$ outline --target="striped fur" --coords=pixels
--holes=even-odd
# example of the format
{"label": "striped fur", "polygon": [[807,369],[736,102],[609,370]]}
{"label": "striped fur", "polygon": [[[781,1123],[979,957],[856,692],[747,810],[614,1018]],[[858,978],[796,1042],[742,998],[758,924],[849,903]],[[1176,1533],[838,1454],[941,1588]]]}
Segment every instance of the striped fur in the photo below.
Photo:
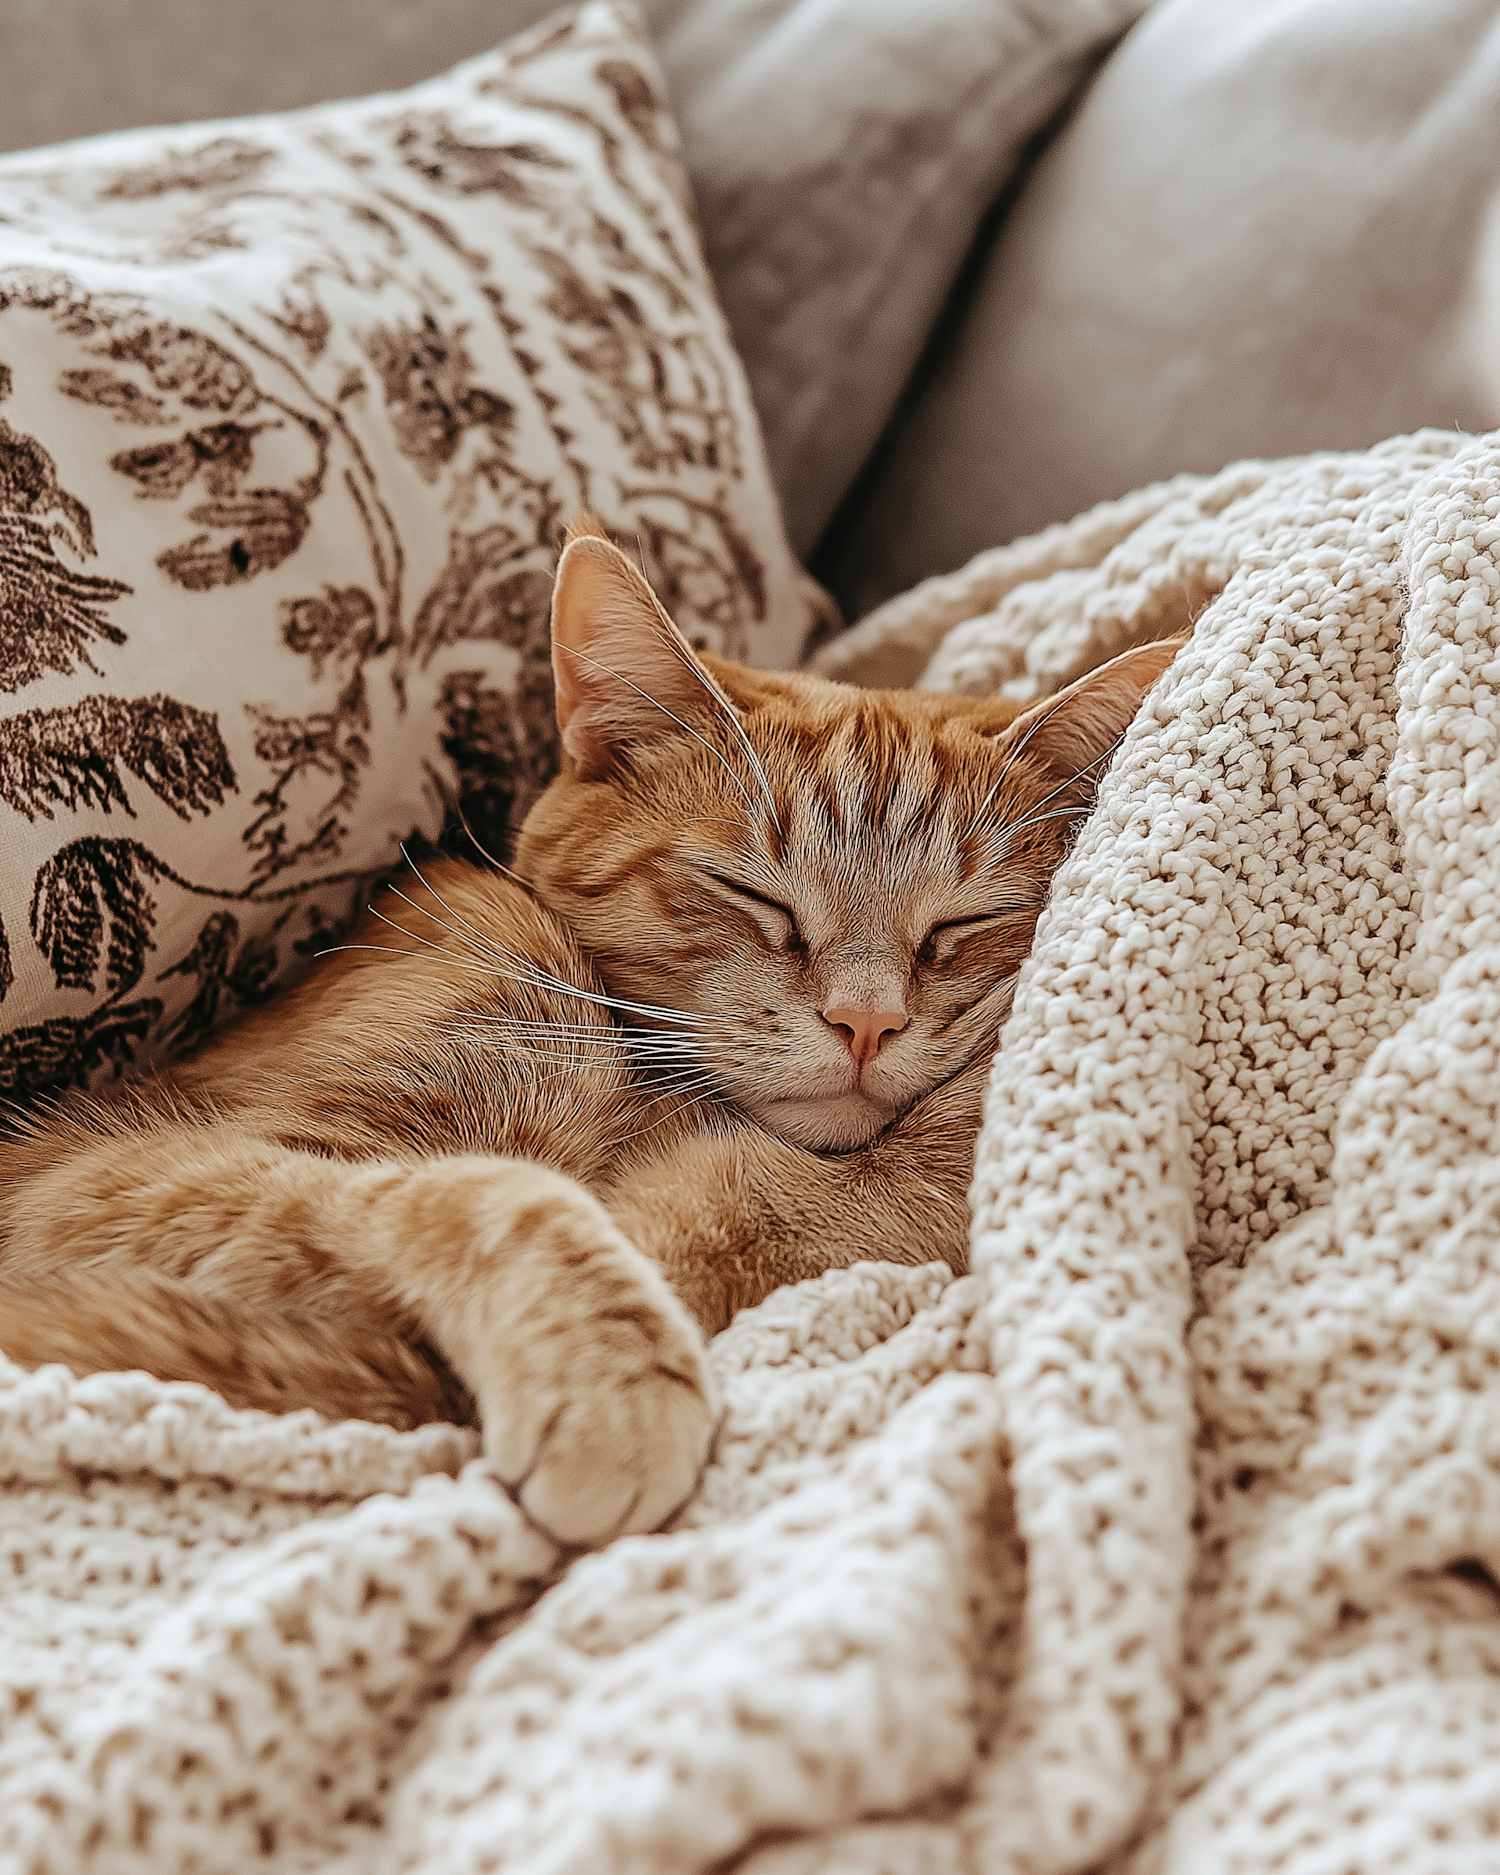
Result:
{"label": "striped fur", "polygon": [[[1146,646],[1022,717],[1003,703],[850,688],[693,657],[624,555],[586,530],[566,549],[553,614],[559,710],[568,760],[523,830],[512,876],[447,859],[379,899],[347,950],[173,1073],[107,1100],[78,1098],[0,1147],[0,1346],[25,1364],[128,1366],[209,1384],[237,1404],[364,1415],[400,1425],[477,1411],[491,1467],[538,1523],[579,1544],[661,1524],[693,1489],[714,1424],[701,1337],[779,1284],[867,1256],[964,1263],[965,1197],[985,1070],[1052,876],[1112,746],[1175,646]],[[866,1060],[835,1016],[872,1009],[888,1024]]]}

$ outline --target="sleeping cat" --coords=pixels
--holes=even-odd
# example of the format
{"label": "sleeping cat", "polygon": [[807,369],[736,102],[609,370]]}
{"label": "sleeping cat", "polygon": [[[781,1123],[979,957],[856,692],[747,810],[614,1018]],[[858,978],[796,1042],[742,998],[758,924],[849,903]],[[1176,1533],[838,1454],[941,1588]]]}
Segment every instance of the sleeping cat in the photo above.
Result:
{"label": "sleeping cat", "polygon": [[1177,645],[1143,646],[1023,714],[1007,703],[859,689],[695,656],[626,556],[588,525],[573,532],[557,571],[552,637],[564,770],[526,820],[511,876],[447,858],[381,895],[346,949],[179,1068],[106,1100],[80,1097],[0,1145],[0,1348],[25,1366],[59,1360],[78,1372],[131,1367],[208,1384],[235,1405],[412,1423],[477,1412],[489,1465],[535,1522],[570,1544],[659,1527],[694,1490],[715,1423],[702,1339],[777,1286],[866,1258],[965,1265],[967,1189],[987,1065],[1052,876],[1111,750]]}

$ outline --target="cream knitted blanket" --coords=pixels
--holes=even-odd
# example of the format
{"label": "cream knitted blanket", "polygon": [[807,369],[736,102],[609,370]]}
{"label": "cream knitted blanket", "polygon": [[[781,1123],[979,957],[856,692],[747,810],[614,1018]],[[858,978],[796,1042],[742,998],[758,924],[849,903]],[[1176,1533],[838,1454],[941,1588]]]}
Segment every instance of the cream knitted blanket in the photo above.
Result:
{"label": "cream knitted blanket", "polygon": [[982,560],[893,604],[826,655],[849,675],[927,681],[1040,695],[1131,640],[1196,620],[1195,638],[1130,731],[1044,919],[995,1068],[978,1164],[973,1275],[866,1265],[781,1294],[735,1323],[713,1349],[730,1412],[716,1466],[681,1529],[560,1566],[475,1466],[467,1437],[233,1413],[203,1391],[125,1375],[0,1374],[0,1869],[7,1875],[291,1875],[731,1871],[741,1875],[1329,1874],[1500,1870],[1500,1465],[1500,441],[1424,435],[1372,451],[1180,479]]}

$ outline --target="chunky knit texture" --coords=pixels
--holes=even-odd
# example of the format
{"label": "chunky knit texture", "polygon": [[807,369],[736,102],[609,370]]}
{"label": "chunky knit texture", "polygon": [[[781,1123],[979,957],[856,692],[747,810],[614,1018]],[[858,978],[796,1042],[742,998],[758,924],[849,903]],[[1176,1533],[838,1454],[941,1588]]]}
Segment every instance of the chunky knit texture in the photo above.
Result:
{"label": "chunky knit texture", "polygon": [[713,1469],[681,1528],[564,1565],[472,1461],[470,1437],[234,1413],[202,1390],[124,1376],[0,1375],[0,1868],[7,1875],[242,1875],[727,1870],[743,1875],[1336,1875],[1500,1869],[1500,1234],[1500,442],[1424,434],[1372,450],[1179,480],[990,557],[877,616],[828,655],[852,676],[936,654],[927,680],[1040,696],[1130,640],[1197,619],[1194,639],[1129,733],[1043,920],[996,1066],[978,1160],[974,1274],[866,1265],[781,1294],[734,1323],[713,1350],[729,1411]]}

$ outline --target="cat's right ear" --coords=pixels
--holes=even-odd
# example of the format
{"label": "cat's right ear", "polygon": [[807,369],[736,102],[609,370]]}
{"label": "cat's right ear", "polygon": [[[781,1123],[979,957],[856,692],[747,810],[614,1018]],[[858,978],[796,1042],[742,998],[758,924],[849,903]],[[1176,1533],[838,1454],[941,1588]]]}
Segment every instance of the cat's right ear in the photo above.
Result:
{"label": "cat's right ear", "polygon": [[1165,672],[1187,640],[1180,638],[1148,643],[1121,654],[1020,715],[1007,726],[1003,737],[1064,780],[1097,775],[1126,731],[1152,685]]}
{"label": "cat's right ear", "polygon": [[581,533],[570,539],[559,562],[552,604],[552,655],[558,720],[563,747],[583,780],[605,779],[633,751],[695,732],[694,721],[730,707],[654,596],[643,575],[623,552],[601,534]]}

